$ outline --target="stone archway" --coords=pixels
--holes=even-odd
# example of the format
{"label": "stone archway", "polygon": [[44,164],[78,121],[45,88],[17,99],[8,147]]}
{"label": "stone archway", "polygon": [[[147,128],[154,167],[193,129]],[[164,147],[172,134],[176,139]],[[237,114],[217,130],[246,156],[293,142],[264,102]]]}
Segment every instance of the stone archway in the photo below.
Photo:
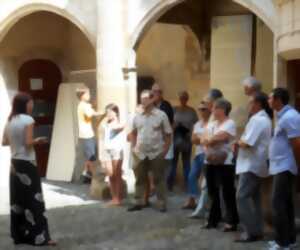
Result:
{"label": "stone archway", "polygon": [[[163,1],[160,1],[151,9],[147,12],[143,19],[139,22],[130,38],[129,44],[130,48],[137,49],[138,45],[152,25],[164,14],[175,6],[185,1],[186,0],[167,0]],[[271,15],[274,14],[275,16],[275,8],[273,3],[271,0],[267,0],[268,4],[262,3],[262,1],[235,0],[232,1],[239,4],[248,9],[266,23],[267,26],[275,33],[275,20],[272,18],[276,18]],[[272,8],[269,7],[274,7]]]}
{"label": "stone archway", "polygon": [[[96,88],[96,74],[90,71],[96,67],[96,60],[95,41],[81,22],[75,17],[70,14],[67,10],[44,4],[34,4],[22,7],[8,15],[4,21],[0,23],[0,40],[1,44],[0,53],[0,84],[1,100],[1,107],[8,107],[0,116],[0,137],[2,137],[4,127],[10,108],[11,99],[18,90],[18,70],[25,61],[32,60],[50,60],[54,62],[60,70],[62,74],[62,78],[58,83],[71,83],[84,82],[89,86]],[[55,118],[51,117],[51,125],[57,121],[55,112]],[[76,77],[72,73],[76,71]],[[53,132],[55,132],[54,125]]]}
{"label": "stone archway", "polygon": [[31,3],[18,8],[11,13],[1,22],[0,23],[0,43],[6,35],[13,26],[21,19],[26,16],[36,12],[45,11],[54,13],[68,20],[78,28],[86,37],[93,46],[95,49],[96,45],[96,41],[95,37],[91,34],[80,20],[65,9],[59,7],[51,4],[41,3]]}

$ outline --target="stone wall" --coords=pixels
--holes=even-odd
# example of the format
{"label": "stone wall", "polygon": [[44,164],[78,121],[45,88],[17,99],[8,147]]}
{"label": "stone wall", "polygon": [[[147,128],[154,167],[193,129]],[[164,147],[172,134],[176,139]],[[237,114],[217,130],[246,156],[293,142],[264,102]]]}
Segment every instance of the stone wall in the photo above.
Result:
{"label": "stone wall", "polygon": [[137,60],[138,76],[151,76],[160,84],[164,91],[166,98],[174,104],[178,104],[178,100],[177,95],[179,91],[186,90],[190,93],[190,101],[191,105],[196,106],[207,91],[209,87],[209,62],[205,61],[204,56],[199,45],[198,39],[188,26],[167,24],[155,23],[141,42],[137,52]]}

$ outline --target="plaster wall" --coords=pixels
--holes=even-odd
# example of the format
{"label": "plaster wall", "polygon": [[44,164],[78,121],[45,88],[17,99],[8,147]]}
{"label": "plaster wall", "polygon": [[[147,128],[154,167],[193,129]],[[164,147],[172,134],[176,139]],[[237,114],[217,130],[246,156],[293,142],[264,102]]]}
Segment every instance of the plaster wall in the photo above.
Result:
{"label": "plaster wall", "polygon": [[293,1],[277,1],[278,3],[277,7],[278,11],[278,21],[279,19],[278,27],[278,35],[277,39],[278,53],[286,60],[300,59],[300,45],[299,47],[300,41],[300,0],[295,0]]}
{"label": "plaster wall", "polygon": [[11,101],[16,92],[16,91],[18,87],[17,71],[16,64],[14,58],[8,58],[0,57],[0,104],[1,108],[0,117],[0,141],[1,143],[4,129],[11,107]]}
{"label": "plaster wall", "polygon": [[267,93],[271,91],[273,87],[274,77],[274,34],[262,21],[258,19],[256,23],[256,45],[255,66],[255,70],[254,75],[262,82],[263,86],[263,91]]}
{"label": "plaster wall", "polygon": [[233,16],[215,17],[213,20],[212,27],[211,76],[211,87],[217,88],[221,89],[224,94],[225,98],[231,102],[233,107],[231,114],[232,118],[236,121],[239,128],[243,127],[247,119],[246,110],[247,98],[243,98],[243,88],[241,82],[247,76],[251,75],[252,45],[252,25],[253,21],[251,15],[245,15],[241,16]]}
{"label": "plaster wall", "polygon": [[[184,0],[133,0],[128,2],[128,12],[129,16],[128,20],[128,29],[130,36],[129,42],[130,46],[134,47],[138,43],[140,39],[151,26],[151,24],[155,23],[160,16],[177,4],[181,3]],[[269,27],[272,31],[276,31],[277,27],[277,10],[273,1],[271,0],[232,0],[235,2],[247,8],[262,19]]]}
{"label": "plaster wall", "polygon": [[137,51],[137,60],[138,76],[152,76],[161,86],[164,92],[165,98],[167,99],[174,105],[178,103],[177,95],[179,91],[186,90],[190,93],[190,104],[196,106],[209,88],[209,62],[205,61],[203,53],[200,47],[196,36],[187,26],[179,25],[155,23],[142,41]]}
{"label": "plaster wall", "polygon": [[95,0],[89,0],[87,5],[87,1],[83,0],[20,0],[16,1],[6,0],[1,0],[0,17],[0,40],[4,37],[10,28],[19,20],[26,15],[38,11],[44,10],[53,12],[65,17],[77,25],[86,34],[93,45],[96,45],[97,23],[97,7],[96,9],[97,1]]}

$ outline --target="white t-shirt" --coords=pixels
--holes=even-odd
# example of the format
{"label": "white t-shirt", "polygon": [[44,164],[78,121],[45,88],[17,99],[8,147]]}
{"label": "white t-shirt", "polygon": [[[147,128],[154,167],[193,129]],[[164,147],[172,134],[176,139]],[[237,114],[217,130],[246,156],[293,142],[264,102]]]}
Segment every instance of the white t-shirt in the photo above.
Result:
{"label": "white t-shirt", "polygon": [[6,127],[5,132],[10,144],[11,149],[12,159],[24,160],[34,162],[36,159],[35,152],[33,146],[29,147],[26,144],[25,138],[26,136],[26,127],[35,123],[34,119],[33,119],[30,115],[21,114],[12,118],[8,123]]}
{"label": "white t-shirt", "polygon": [[251,118],[247,124],[244,132],[241,138],[241,140],[252,147],[247,148],[240,148],[238,155],[236,169],[236,173],[239,174],[247,172],[251,172],[257,175],[257,176],[264,177],[268,176],[268,169],[267,165],[268,153],[268,148],[271,140],[272,130],[272,123],[270,119],[265,111],[260,111],[251,117]]}
{"label": "white t-shirt", "polygon": [[[203,135],[205,131],[205,129],[204,125],[202,121],[198,121],[194,126],[193,130],[193,134],[195,134],[199,136]],[[195,155],[203,154],[204,153],[204,149],[203,146],[199,145],[196,145],[195,150]]]}
{"label": "white t-shirt", "polygon": [[236,130],[236,126],[235,122],[231,119],[229,119],[220,125],[219,125],[218,121],[213,121],[209,123],[207,128],[208,134],[210,137],[215,135],[219,133],[220,132],[225,132],[232,136],[228,142],[223,144],[222,149],[227,152],[227,157],[224,163],[226,165],[232,165],[233,163],[233,158],[234,158],[232,150],[232,145],[236,136],[237,131]]}
{"label": "white t-shirt", "polygon": [[92,138],[94,137],[94,133],[92,125],[92,117],[95,111],[93,109],[91,104],[83,101],[81,101],[78,105],[77,112],[78,118],[79,134],[79,138],[87,139]]}

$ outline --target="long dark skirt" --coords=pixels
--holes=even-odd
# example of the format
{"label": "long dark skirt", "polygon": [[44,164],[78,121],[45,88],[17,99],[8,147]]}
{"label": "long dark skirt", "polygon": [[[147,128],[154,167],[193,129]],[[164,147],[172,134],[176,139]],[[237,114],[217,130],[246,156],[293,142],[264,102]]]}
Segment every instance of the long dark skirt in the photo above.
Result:
{"label": "long dark skirt", "polygon": [[12,159],[12,167],[10,175],[10,194],[11,216],[11,236],[16,244],[44,245],[47,244],[50,238],[47,219],[45,213],[45,205],[41,185],[41,181],[36,167],[28,161]]}

